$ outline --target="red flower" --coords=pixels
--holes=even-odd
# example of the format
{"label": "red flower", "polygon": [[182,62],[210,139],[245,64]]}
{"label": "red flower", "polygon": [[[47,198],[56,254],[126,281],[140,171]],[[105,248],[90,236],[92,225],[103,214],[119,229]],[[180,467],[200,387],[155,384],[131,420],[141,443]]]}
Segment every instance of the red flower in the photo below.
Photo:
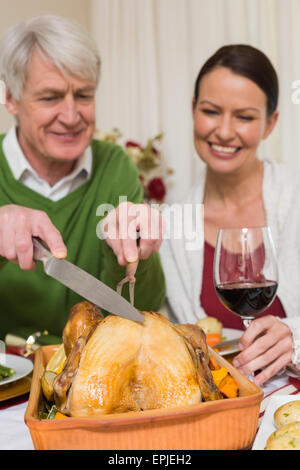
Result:
{"label": "red flower", "polygon": [[154,177],[148,182],[147,189],[149,199],[153,199],[158,201],[162,201],[166,195],[166,187],[164,182],[162,178],[158,177]]}
{"label": "red flower", "polygon": [[127,141],[125,145],[126,148],[131,147],[136,147],[142,149],[141,145],[139,143],[132,141]]}

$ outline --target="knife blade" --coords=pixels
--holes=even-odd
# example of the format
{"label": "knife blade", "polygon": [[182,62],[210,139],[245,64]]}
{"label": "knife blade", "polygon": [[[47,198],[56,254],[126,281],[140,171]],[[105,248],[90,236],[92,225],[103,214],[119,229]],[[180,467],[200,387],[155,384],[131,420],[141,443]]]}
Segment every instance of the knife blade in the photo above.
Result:
{"label": "knife blade", "polygon": [[226,340],[221,342],[213,346],[213,349],[217,349],[219,351],[225,350],[230,347],[238,347],[238,345],[240,338],[234,338],[236,339]]}
{"label": "knife blade", "polygon": [[55,258],[38,237],[33,237],[33,257],[35,261],[41,261],[44,266],[44,270],[46,274],[52,277],[84,298],[96,305],[112,313],[123,317],[130,320],[144,322],[144,316],[136,309],[124,298],[118,294],[112,289],[102,282],[80,268],[66,260]]}

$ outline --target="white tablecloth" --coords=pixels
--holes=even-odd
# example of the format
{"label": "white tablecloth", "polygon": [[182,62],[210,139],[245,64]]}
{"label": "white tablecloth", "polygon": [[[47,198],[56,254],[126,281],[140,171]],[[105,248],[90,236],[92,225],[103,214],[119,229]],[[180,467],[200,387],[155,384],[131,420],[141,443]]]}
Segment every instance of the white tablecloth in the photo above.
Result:
{"label": "white tablecloth", "polygon": [[[34,449],[29,430],[24,421],[24,416],[28,402],[26,402],[1,410],[0,411],[0,450],[32,450]],[[288,384],[288,376],[277,376],[263,386],[263,389],[265,397],[274,391]],[[263,400],[261,409],[265,408],[266,406],[265,400]]]}
{"label": "white tablecloth", "polygon": [[24,416],[28,401],[5,409],[0,411],[0,450],[33,450],[34,448],[31,438],[29,430],[24,421]]}

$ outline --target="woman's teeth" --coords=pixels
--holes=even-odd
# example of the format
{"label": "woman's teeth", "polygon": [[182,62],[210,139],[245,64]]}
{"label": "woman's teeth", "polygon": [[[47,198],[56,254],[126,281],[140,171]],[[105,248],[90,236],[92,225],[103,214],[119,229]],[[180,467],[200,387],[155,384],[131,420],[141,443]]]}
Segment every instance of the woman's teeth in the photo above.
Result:
{"label": "woman's teeth", "polygon": [[239,147],[226,147],[214,144],[211,144],[212,149],[213,149],[218,152],[226,153],[231,154],[235,153],[238,149],[239,151]]}

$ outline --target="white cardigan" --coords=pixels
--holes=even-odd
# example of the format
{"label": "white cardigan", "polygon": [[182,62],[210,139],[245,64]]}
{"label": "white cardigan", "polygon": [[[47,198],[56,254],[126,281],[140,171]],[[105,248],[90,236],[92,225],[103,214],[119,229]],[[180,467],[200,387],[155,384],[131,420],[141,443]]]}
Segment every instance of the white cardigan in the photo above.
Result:
{"label": "white cardigan", "polygon": [[[300,362],[300,179],[298,174],[292,173],[285,165],[264,160],[263,195],[267,223],[270,227],[277,253],[279,269],[279,284],[277,294],[288,317],[282,321],[290,327],[293,333],[295,350],[294,362]],[[172,320],[181,323],[195,323],[198,319],[206,316],[200,302],[204,256],[204,244],[196,250],[186,250],[188,241],[184,235],[180,238],[172,237],[173,229],[169,224],[171,213],[182,213],[183,204],[201,204],[203,201],[206,172],[204,170],[197,185],[193,187],[188,196],[181,204],[172,205],[163,212],[163,217],[166,222],[167,230],[160,252],[166,280],[169,315]],[[200,228],[203,233],[203,222]],[[193,228],[197,223],[193,221]]]}

